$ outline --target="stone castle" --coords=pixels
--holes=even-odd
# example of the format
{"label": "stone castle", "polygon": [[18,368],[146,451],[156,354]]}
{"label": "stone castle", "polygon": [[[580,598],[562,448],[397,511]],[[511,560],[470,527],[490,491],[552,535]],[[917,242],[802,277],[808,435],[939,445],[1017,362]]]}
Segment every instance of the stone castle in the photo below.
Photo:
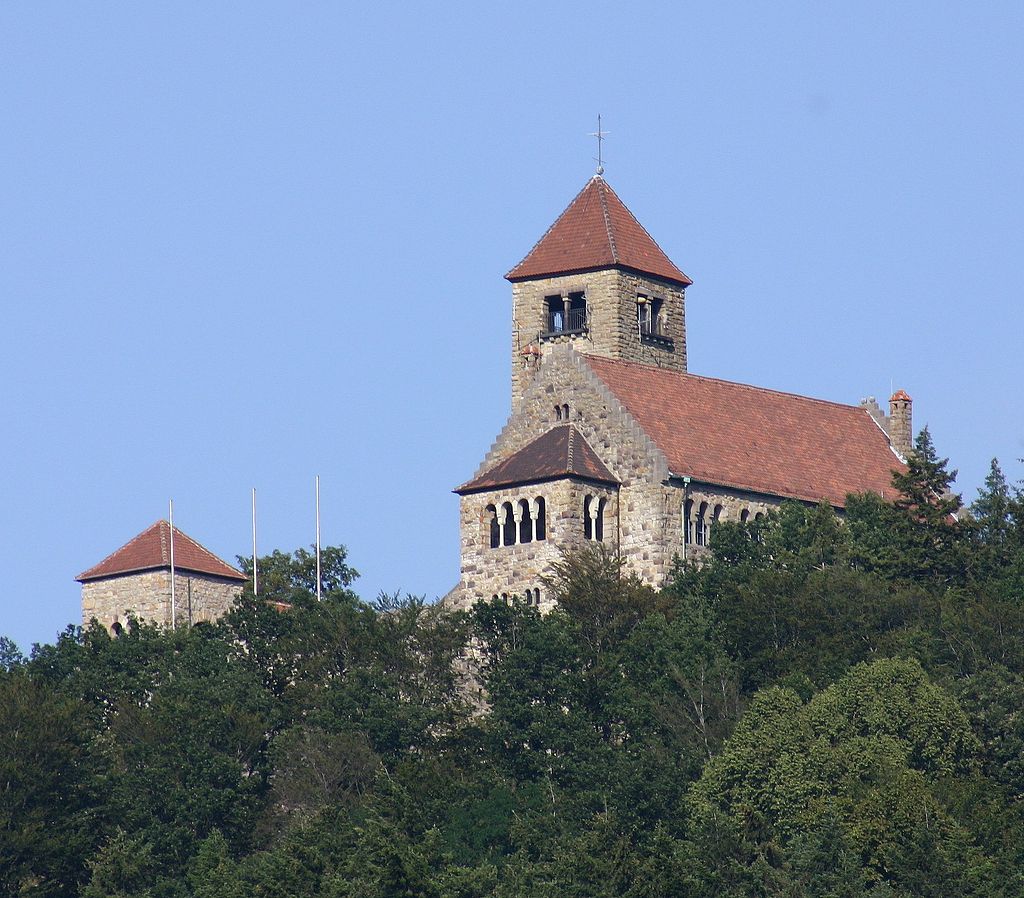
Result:
{"label": "stone castle", "polygon": [[[653,586],[661,586],[675,558],[697,559],[708,550],[718,521],[758,519],[782,501],[827,502],[841,512],[848,492],[891,493],[891,475],[911,450],[911,398],[901,390],[892,396],[887,416],[873,399],[845,405],[687,373],[685,293],[691,281],[665,254],[599,174],[586,185],[522,261],[505,276],[512,283],[512,414],[474,476],[460,487],[461,580],[443,601],[460,610],[483,598],[515,598],[545,609],[551,605],[542,581],[562,551],[591,541],[605,544],[624,558],[629,569]],[[128,615],[172,625],[170,526],[161,520],[77,578],[82,584],[83,622],[95,618],[116,633]],[[246,578],[236,569],[175,528],[175,625],[214,619],[229,608]]]}
{"label": "stone castle", "polygon": [[592,178],[522,261],[505,276],[512,283],[512,413],[474,476],[454,491],[460,495],[460,584],[445,598],[450,607],[464,608],[481,599],[514,598],[545,608],[551,605],[542,581],[563,550],[592,541],[604,543],[624,558],[628,568],[652,586],[661,586],[675,558],[696,559],[706,552],[718,521],[758,519],[785,500],[830,504],[841,512],[849,492],[892,493],[891,477],[911,449],[911,398],[902,390],[893,395],[887,416],[873,399],[846,405],[687,373],[685,290],[692,282],[665,254],[600,175]]}

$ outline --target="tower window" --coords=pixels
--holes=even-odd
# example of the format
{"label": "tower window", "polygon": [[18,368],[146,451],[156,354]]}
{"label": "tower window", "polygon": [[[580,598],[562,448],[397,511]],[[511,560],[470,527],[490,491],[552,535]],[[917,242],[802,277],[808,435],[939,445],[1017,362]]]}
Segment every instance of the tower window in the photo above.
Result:
{"label": "tower window", "polygon": [[637,294],[637,305],[638,329],[642,341],[666,344],[670,346],[673,342],[668,334],[667,315],[662,298],[641,294]]}
{"label": "tower window", "polygon": [[707,544],[707,514],[708,506],[706,502],[702,502],[699,507],[696,519],[695,527],[696,545],[703,546]]}
{"label": "tower window", "polygon": [[584,333],[588,328],[587,307],[585,292],[577,291],[564,296],[549,296],[545,298],[547,335]]}

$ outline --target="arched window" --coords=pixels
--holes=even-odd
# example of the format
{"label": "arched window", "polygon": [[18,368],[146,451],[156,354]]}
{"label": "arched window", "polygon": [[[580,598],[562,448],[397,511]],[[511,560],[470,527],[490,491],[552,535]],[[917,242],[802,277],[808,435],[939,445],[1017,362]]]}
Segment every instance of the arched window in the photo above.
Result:
{"label": "arched window", "polygon": [[761,512],[757,512],[754,517],[755,522],[760,521],[764,519],[764,514]]}
{"label": "arched window", "polygon": [[485,512],[488,518],[489,544],[491,548],[496,548],[500,546],[501,542],[501,529],[498,521],[497,510],[493,504],[489,504],[486,508]]}
{"label": "arched window", "polygon": [[699,547],[707,544],[707,514],[708,506],[706,502],[702,502],[699,507],[696,519],[695,529],[696,543]]}
{"label": "arched window", "polygon": [[712,515],[711,531],[708,537],[713,538],[715,528],[721,519],[724,509],[721,504],[715,504]]}
{"label": "arched window", "polygon": [[555,420],[558,421],[562,421],[562,406],[557,404],[554,406]]}
{"label": "arched window", "polygon": [[562,412],[562,420],[568,421],[570,417],[570,409],[568,403],[563,403],[561,408]]}
{"label": "arched window", "polygon": [[539,607],[541,599],[541,592],[539,588],[534,588],[534,601],[535,605]]}
{"label": "arched window", "polygon": [[595,530],[595,539],[599,541],[603,541],[603,524],[606,502],[606,498],[600,498],[598,502],[597,513],[595,519],[594,532]]}
{"label": "arched window", "polygon": [[115,621],[111,626],[111,630],[114,636],[119,638],[123,633],[123,627],[120,622]]}
{"label": "arched window", "polygon": [[694,503],[692,499],[687,499],[684,504],[683,509],[683,526],[684,544],[690,544],[693,540],[693,507]]}
{"label": "arched window", "polygon": [[528,543],[533,541],[533,520],[531,514],[530,504],[527,499],[523,499],[518,502],[518,509],[520,517],[519,524],[519,543]]}
{"label": "arched window", "polygon": [[748,508],[744,508],[740,514],[740,523],[746,524],[750,516],[750,511]]}
{"label": "arched window", "polygon": [[502,506],[503,529],[502,536],[502,545],[507,546],[514,545],[516,541],[516,524],[512,504],[506,501]]}
{"label": "arched window", "polygon": [[546,539],[546,504],[543,497],[537,496],[533,501],[535,539],[541,541]]}
{"label": "arched window", "polygon": [[587,540],[593,540],[593,525],[591,515],[591,507],[593,500],[592,496],[588,495],[584,498],[583,513],[584,535]]}

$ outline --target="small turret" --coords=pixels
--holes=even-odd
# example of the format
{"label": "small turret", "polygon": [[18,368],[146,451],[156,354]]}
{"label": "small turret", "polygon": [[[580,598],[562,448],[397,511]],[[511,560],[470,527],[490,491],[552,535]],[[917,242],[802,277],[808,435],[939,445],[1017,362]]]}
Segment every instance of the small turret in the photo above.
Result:
{"label": "small turret", "polygon": [[889,402],[890,409],[889,416],[889,435],[891,445],[903,458],[907,458],[913,450],[912,411],[912,399],[904,390],[900,389],[891,396]]}

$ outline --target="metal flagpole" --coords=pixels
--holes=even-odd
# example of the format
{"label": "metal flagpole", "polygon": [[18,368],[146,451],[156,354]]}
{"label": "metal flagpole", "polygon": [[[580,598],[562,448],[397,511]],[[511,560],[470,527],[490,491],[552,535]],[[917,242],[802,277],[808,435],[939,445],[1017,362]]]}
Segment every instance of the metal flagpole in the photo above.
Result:
{"label": "metal flagpole", "polygon": [[171,587],[171,619],[172,629],[176,629],[176,601],[175,578],[174,547],[173,501],[172,498],[169,502],[169,516],[168,520],[170,532],[170,565]]}
{"label": "metal flagpole", "polygon": [[254,486],[252,489],[252,526],[253,570],[253,592],[254,596],[258,596],[257,547],[256,513],[256,491]]}
{"label": "metal flagpole", "polygon": [[317,600],[321,601],[321,548],[320,525],[320,486],[319,475],[316,475],[315,481],[316,513],[316,588]]}

